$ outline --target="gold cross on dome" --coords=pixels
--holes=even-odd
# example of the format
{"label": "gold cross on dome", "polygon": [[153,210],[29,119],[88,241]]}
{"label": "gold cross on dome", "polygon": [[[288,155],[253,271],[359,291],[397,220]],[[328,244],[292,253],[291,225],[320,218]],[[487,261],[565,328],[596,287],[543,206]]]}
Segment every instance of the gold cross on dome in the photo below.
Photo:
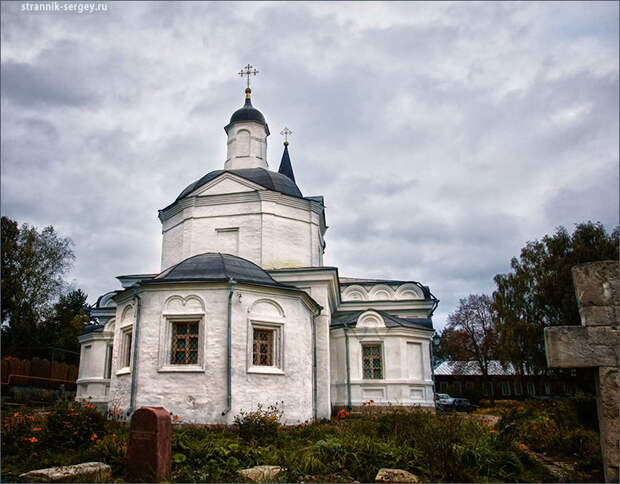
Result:
{"label": "gold cross on dome", "polygon": [[287,145],[288,145],[288,135],[289,135],[293,133],[289,128],[285,127],[281,132],[280,134],[284,136],[285,138],[284,144]]}
{"label": "gold cross on dome", "polygon": [[238,74],[242,77],[247,76],[247,87],[249,90],[250,86],[250,76],[253,75],[257,75],[259,72],[254,67],[249,64],[243,68]]}

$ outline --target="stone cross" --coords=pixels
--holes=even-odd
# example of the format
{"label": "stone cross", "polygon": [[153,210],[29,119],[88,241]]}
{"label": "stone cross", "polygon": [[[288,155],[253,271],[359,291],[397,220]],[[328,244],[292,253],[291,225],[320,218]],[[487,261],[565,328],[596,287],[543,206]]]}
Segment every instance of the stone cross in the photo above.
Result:
{"label": "stone cross", "polygon": [[597,393],[597,403],[605,481],[610,482],[619,482],[619,384],[618,369],[620,358],[620,343],[619,339],[620,311],[618,280],[619,261],[602,261],[583,264],[572,268],[572,273],[582,326],[562,326],[545,328],[545,345],[548,366],[564,368],[589,367],[598,368],[596,383]]}
{"label": "stone cross", "polygon": [[171,470],[171,424],[170,413],[162,407],[140,407],[132,416],[131,421],[129,442],[127,452],[127,477],[130,482],[156,482],[169,481]]}
{"label": "stone cross", "polygon": [[257,75],[259,72],[254,67],[249,64],[243,68],[238,74],[242,77],[247,76],[247,87],[249,90],[250,86],[250,76],[253,75]]}

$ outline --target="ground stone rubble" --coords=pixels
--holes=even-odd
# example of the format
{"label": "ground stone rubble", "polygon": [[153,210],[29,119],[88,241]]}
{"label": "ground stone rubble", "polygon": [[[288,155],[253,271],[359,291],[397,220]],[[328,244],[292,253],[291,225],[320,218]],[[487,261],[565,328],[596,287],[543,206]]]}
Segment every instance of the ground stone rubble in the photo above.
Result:
{"label": "ground stone rubble", "polygon": [[109,482],[113,479],[110,466],[100,462],[88,462],[75,465],[55,467],[35,470],[19,475],[20,479],[30,482]]}
{"label": "ground stone rubble", "polygon": [[265,482],[273,482],[280,473],[285,470],[279,466],[271,465],[263,465],[261,466],[257,466],[250,468],[237,471],[240,476],[245,480],[258,483]]}
{"label": "ground stone rubble", "polygon": [[420,479],[415,475],[405,470],[397,469],[382,468],[378,472],[375,478],[375,482],[382,483],[419,483]]}

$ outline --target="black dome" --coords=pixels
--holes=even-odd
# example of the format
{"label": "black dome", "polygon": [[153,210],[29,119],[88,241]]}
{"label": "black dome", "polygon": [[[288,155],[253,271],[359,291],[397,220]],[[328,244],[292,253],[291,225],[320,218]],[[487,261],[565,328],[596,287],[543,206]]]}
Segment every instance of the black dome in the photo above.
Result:
{"label": "black dome", "polygon": [[180,200],[198,188],[226,172],[234,174],[264,187],[268,189],[299,198],[303,198],[302,194],[295,182],[286,175],[261,168],[247,168],[249,169],[217,170],[208,173],[198,180],[189,185],[181,192],[176,201]]}
{"label": "black dome", "polygon": [[227,132],[230,125],[237,122],[250,121],[254,121],[259,123],[265,126],[267,134],[270,135],[268,126],[262,113],[257,109],[252,106],[250,98],[246,98],[245,103],[243,107],[234,112],[230,119],[229,124],[224,128]]}
{"label": "black dome", "polygon": [[245,105],[241,108],[234,112],[230,120],[231,124],[235,122],[242,121],[256,121],[261,123],[266,124],[265,118],[261,112],[257,109],[252,106],[250,99],[246,99]]}
{"label": "black dome", "polygon": [[276,282],[270,275],[257,265],[245,259],[228,254],[214,253],[203,253],[184,260],[159,274],[145,283],[188,282],[197,281],[213,282],[235,280],[233,281],[266,286],[273,286],[286,287]]}

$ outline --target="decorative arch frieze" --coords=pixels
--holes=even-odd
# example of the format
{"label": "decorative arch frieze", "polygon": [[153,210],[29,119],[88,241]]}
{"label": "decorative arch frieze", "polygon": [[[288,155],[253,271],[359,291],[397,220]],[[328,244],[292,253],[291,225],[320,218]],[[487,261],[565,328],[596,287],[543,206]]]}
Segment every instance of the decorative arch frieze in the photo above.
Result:
{"label": "decorative arch frieze", "polygon": [[385,323],[383,317],[378,313],[374,311],[369,310],[360,315],[357,322],[356,328],[374,328],[385,327]]}
{"label": "decorative arch frieze", "polygon": [[264,317],[268,317],[285,318],[285,313],[281,305],[277,302],[271,299],[262,298],[257,300],[249,307],[248,312],[249,313],[256,316],[259,315]]}
{"label": "decorative arch frieze", "polygon": [[394,293],[393,289],[388,286],[384,284],[380,284],[372,287],[369,292],[369,300],[389,300],[394,299]]}
{"label": "decorative arch frieze", "polygon": [[115,324],[116,320],[115,318],[111,318],[104,326],[104,331],[107,332],[113,332],[115,328]]}
{"label": "decorative arch frieze", "polygon": [[123,309],[122,311],[120,320],[121,324],[124,324],[129,323],[134,321],[135,317],[135,312],[133,304],[127,304]]}
{"label": "decorative arch frieze", "polygon": [[190,295],[185,297],[178,295],[173,295],[167,298],[163,306],[163,312],[166,314],[204,314],[206,306],[203,299],[197,295]]}
{"label": "decorative arch frieze", "polygon": [[422,289],[418,285],[411,283],[400,285],[396,291],[396,299],[424,299],[424,295]]}
{"label": "decorative arch frieze", "polygon": [[98,302],[98,307],[101,308],[115,308],[117,305],[113,298],[116,295],[116,291],[112,291],[103,295]]}
{"label": "decorative arch frieze", "polygon": [[342,294],[342,299],[346,301],[363,301],[368,299],[368,294],[364,287],[357,285],[351,285],[344,290]]}

